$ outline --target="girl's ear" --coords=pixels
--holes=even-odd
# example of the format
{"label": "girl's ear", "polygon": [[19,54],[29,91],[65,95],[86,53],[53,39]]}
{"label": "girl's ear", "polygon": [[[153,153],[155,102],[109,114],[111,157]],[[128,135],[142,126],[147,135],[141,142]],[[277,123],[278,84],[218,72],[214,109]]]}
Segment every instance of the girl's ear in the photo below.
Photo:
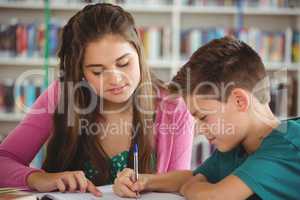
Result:
{"label": "girl's ear", "polygon": [[236,88],[232,90],[230,97],[233,102],[233,103],[236,107],[238,111],[243,112],[247,112],[249,108],[250,104],[250,97],[248,93],[248,92],[243,89],[237,88]]}

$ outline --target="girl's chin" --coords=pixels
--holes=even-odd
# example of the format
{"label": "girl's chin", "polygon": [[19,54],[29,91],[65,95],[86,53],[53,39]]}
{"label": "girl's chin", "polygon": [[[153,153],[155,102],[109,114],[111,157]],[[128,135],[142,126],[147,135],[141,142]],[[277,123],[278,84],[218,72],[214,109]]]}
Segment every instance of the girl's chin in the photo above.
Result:
{"label": "girl's chin", "polygon": [[114,103],[118,103],[120,104],[128,102],[131,96],[132,95],[125,94],[120,95],[108,96],[104,97],[104,99],[108,102]]}

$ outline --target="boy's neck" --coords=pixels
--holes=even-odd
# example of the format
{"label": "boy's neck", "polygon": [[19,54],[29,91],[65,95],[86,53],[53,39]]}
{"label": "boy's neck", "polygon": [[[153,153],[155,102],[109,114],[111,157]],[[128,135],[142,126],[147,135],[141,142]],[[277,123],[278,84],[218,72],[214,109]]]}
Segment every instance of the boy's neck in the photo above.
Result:
{"label": "boy's neck", "polygon": [[252,114],[250,118],[251,118],[248,125],[248,131],[246,132],[246,136],[242,142],[242,144],[247,153],[250,154],[254,153],[260,146],[262,142],[268,135],[272,133],[273,129],[274,129],[278,126],[280,122],[278,119],[272,112],[268,105],[266,105],[259,111],[259,115],[254,115]]}

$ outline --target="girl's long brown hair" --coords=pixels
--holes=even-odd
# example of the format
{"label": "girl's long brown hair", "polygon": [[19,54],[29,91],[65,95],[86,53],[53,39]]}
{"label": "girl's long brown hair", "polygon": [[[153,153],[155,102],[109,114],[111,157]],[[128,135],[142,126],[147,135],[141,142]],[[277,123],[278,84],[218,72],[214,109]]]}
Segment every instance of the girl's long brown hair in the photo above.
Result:
{"label": "girl's long brown hair", "polygon": [[[94,181],[95,184],[100,185],[107,184],[109,180],[111,167],[108,156],[103,149],[98,139],[99,135],[94,135],[80,129],[79,122],[80,119],[86,119],[90,123],[99,123],[98,119],[102,117],[97,108],[89,114],[79,114],[74,111],[74,106],[81,108],[86,108],[95,94],[85,87],[78,88],[72,97],[70,97],[71,89],[68,85],[69,82],[75,84],[81,82],[84,75],[82,66],[85,48],[89,42],[102,38],[108,34],[113,34],[122,36],[127,41],[134,46],[139,56],[139,61],[141,72],[141,79],[140,83],[144,86],[134,92],[134,96],[139,95],[149,95],[150,98],[154,93],[152,82],[152,76],[144,61],[141,42],[132,16],[128,12],[124,11],[121,7],[109,4],[96,4],[92,5],[88,5],[72,17],[64,27],[62,34],[62,41],[58,56],[60,60],[60,71],[62,75],[60,79],[60,100],[54,115],[54,129],[47,148],[47,155],[42,168],[49,172],[59,172],[67,170],[82,170],[85,161],[90,161],[99,172],[99,176]],[[140,164],[139,169],[141,173],[149,173],[153,172],[151,165],[151,155],[153,151],[153,134],[152,125],[145,122],[153,122],[154,112],[150,113],[144,113],[139,111],[138,107],[142,108],[149,111],[154,111],[154,103],[155,99],[145,98],[141,101],[137,99],[133,103],[133,130],[139,130],[134,138],[132,143],[137,142],[140,148],[139,153]],[[132,146],[130,149],[129,167],[132,167]],[[102,98],[97,97],[98,104]],[[68,123],[73,120],[72,126]]]}

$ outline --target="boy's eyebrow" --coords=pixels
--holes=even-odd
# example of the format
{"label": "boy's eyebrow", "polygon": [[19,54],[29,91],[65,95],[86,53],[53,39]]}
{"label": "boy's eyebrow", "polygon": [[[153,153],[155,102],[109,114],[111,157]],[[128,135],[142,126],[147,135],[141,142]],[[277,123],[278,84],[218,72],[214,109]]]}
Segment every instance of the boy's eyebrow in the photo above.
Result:
{"label": "boy's eyebrow", "polygon": [[[84,66],[88,68],[91,67],[106,67],[102,64],[98,64],[94,63],[96,64],[89,64]],[[119,61],[125,57],[131,54],[129,53],[125,53],[125,54],[117,58],[116,61]]]}

